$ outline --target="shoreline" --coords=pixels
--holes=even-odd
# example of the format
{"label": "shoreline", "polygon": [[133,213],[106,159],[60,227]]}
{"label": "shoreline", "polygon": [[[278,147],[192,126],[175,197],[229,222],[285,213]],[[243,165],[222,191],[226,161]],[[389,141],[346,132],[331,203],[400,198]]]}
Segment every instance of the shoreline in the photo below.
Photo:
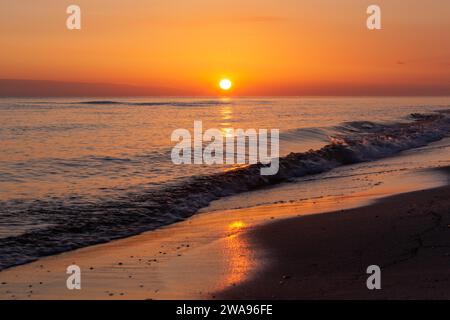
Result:
{"label": "shoreline", "polygon": [[[301,214],[318,214],[336,207],[351,207],[366,203],[368,195],[326,198],[319,200],[303,201],[298,204],[281,204],[242,209],[214,211],[196,215],[185,221],[136,236],[42,258],[30,263],[6,269],[0,272],[0,299],[76,299],[214,299],[216,292],[244,281],[262,265],[258,255],[241,236],[251,229],[268,222]],[[66,287],[66,268],[73,264],[80,266],[82,273],[82,290],[69,291]]]}
{"label": "shoreline", "polygon": [[[410,191],[398,186],[379,186],[369,191],[352,194],[253,207],[205,212],[194,216],[182,222],[136,236],[39,259],[34,262],[0,271],[0,299],[171,299],[214,299],[231,296],[257,279],[271,268],[273,261],[267,256],[270,251],[260,242],[256,241],[255,233],[295,219],[306,219],[317,216],[324,217],[337,210],[355,210],[378,204],[373,202],[388,195]],[[66,285],[66,267],[76,263],[82,270],[82,290],[67,290]],[[234,298],[250,298],[240,294]]]}
{"label": "shoreline", "polygon": [[[77,161],[46,163],[48,171],[63,175],[67,168],[73,171],[68,179],[42,180],[42,183],[28,182],[26,178],[17,183],[7,180],[2,203],[4,226],[0,226],[0,269],[33,261],[39,258],[132,236],[186,219],[204,208],[214,201],[225,197],[278,186],[282,183],[340,170],[344,171],[355,166],[389,160],[411,152],[421,149],[442,144],[450,131],[450,119],[447,115],[448,110],[440,110],[431,114],[414,113],[393,123],[349,121],[334,127],[309,129],[320,137],[321,143],[309,151],[305,151],[306,146],[314,141],[310,135],[305,135],[306,144],[300,139],[302,127],[291,132],[286,128],[286,148],[275,161],[277,170],[274,175],[261,175],[261,170],[269,169],[260,163],[235,167],[221,166],[204,171],[199,167],[191,167],[184,173],[159,156],[155,158],[154,172],[144,168],[143,158],[112,156],[93,158],[86,162],[86,167],[79,167]],[[95,186],[83,185],[101,171],[87,179],[82,170],[92,170],[100,165],[119,167],[107,173],[103,182],[95,182]],[[139,177],[129,172],[116,176],[123,160],[124,168],[135,170]],[[168,172],[167,176],[157,171],[161,168]],[[404,170],[411,166],[395,169],[395,164],[392,170]],[[27,169],[23,170],[33,172],[33,166]],[[320,185],[316,193],[320,194]]]}

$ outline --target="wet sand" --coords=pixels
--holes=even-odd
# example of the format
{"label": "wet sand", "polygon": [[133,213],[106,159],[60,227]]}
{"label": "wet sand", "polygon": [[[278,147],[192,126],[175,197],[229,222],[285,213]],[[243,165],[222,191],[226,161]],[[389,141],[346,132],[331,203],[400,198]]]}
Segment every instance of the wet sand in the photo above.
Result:
{"label": "wet sand", "polygon": [[[217,292],[237,285],[249,277],[264,265],[264,260],[258,257],[260,253],[253,248],[242,235],[254,227],[272,221],[301,214],[312,214],[329,211],[337,207],[345,208],[360,205],[368,200],[369,195],[363,194],[346,197],[335,197],[294,203],[255,207],[246,209],[226,210],[199,214],[186,221],[136,236],[40,259],[34,262],[0,271],[0,299],[185,299],[215,299]],[[68,290],[66,286],[66,268],[73,264],[78,265],[82,270],[81,290]],[[371,197],[381,196],[377,193]]]}
{"label": "wet sand", "polygon": [[[242,299],[265,298],[271,299],[324,298],[346,298],[449,297],[450,231],[448,227],[450,207],[449,187],[442,187],[393,197],[374,204],[369,203],[391,194],[412,191],[395,185],[376,185],[372,190],[352,194],[230,210],[221,210],[199,214],[183,222],[137,236],[40,259],[32,263],[0,271],[0,299],[210,299],[229,298]],[[365,287],[365,266],[378,263],[383,269],[382,281],[383,291],[370,293]],[[66,268],[73,263],[81,267],[82,290],[68,290],[66,286]],[[317,214],[332,211],[337,213]]]}
{"label": "wet sand", "polygon": [[[229,299],[450,299],[450,187],[442,187],[434,189],[399,195],[384,199],[372,205],[354,209],[278,221],[252,230],[244,236],[255,248],[263,248],[264,258],[268,263],[265,269],[257,274],[250,280],[236,287],[223,291],[217,297]],[[381,267],[381,278],[382,290],[367,290],[366,282],[369,276],[366,272],[369,265],[377,265]]]}

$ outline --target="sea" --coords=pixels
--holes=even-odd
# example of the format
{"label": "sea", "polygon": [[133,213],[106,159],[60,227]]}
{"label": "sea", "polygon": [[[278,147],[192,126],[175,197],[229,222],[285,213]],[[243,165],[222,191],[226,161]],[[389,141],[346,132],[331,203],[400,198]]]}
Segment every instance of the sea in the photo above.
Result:
{"label": "sea", "polygon": [[[372,182],[354,178],[352,183],[329,184],[337,178],[363,176],[369,173],[391,173],[432,169],[450,165],[450,97],[373,97],[205,98],[106,98],[1,98],[0,106],[0,270],[46,256],[134,235],[184,220],[210,205],[213,201],[258,190],[271,190],[291,184],[307,185],[301,197],[308,199],[329,194],[357,192],[369,187]],[[203,129],[218,129],[228,139],[235,129],[278,129],[280,133],[280,170],[275,176],[261,176],[260,165],[206,164],[173,164],[171,153],[176,143],[171,138],[175,129],[193,130],[195,121],[202,121]],[[253,198],[251,203],[242,197],[236,207],[256,206],[271,200],[265,197]]]}

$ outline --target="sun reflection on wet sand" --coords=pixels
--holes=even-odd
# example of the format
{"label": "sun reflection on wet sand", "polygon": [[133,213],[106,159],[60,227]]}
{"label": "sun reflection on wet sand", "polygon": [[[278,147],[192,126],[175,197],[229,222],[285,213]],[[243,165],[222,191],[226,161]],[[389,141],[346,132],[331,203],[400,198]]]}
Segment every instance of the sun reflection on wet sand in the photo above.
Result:
{"label": "sun reflection on wet sand", "polygon": [[234,231],[238,231],[242,229],[246,226],[244,222],[240,221],[235,221],[237,222],[234,222],[229,225],[229,229]]}
{"label": "sun reflection on wet sand", "polygon": [[235,285],[246,279],[250,271],[254,266],[252,254],[248,243],[245,238],[242,236],[247,227],[246,223],[242,221],[236,221],[228,224],[228,230],[229,234],[224,243],[224,250],[227,257],[228,272],[224,281],[223,282],[224,287],[227,287]]}

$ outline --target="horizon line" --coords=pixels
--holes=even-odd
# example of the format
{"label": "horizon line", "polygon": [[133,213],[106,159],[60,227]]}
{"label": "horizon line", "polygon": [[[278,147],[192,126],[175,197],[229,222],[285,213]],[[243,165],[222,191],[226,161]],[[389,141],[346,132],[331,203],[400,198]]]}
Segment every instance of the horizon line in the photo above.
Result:
{"label": "horizon line", "polygon": [[[244,98],[261,97],[272,98],[339,97],[450,97],[450,87],[444,86],[432,87],[434,86],[421,86],[413,87],[411,91],[417,92],[406,92],[404,86],[395,87],[391,87],[391,92],[376,85],[366,85],[365,87],[355,86],[342,87],[342,84],[337,84],[330,94],[324,93],[314,93],[314,91],[325,91],[325,89],[311,88],[303,87],[304,92],[311,91],[311,94],[292,93],[274,94],[248,94],[230,93],[222,95],[218,93],[198,92],[196,93],[191,90],[186,90],[170,87],[157,87],[120,83],[94,82],[54,80],[26,79],[18,79],[6,78],[0,80],[0,98],[100,98],[104,97],[119,98],[145,97],[160,98]],[[35,83],[35,86],[30,86],[29,83]],[[353,90],[354,92],[348,93]]]}

